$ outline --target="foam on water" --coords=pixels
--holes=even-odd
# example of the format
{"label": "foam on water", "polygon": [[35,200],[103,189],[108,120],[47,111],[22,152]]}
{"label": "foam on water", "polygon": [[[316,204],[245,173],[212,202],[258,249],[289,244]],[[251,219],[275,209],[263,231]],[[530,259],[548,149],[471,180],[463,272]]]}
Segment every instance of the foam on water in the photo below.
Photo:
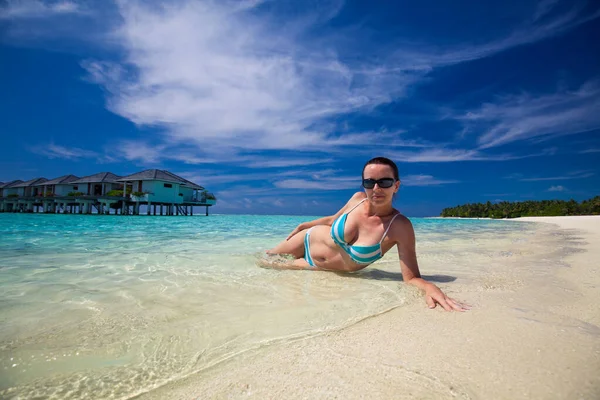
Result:
{"label": "foam on water", "polygon": [[[371,267],[352,275],[326,272],[261,269],[256,266],[257,258],[280,241],[299,223],[311,217],[259,216],[137,217],[0,214],[0,396],[24,398],[126,398],[199,371],[236,354],[277,341],[312,335],[346,326],[366,317],[406,303],[422,300],[416,291],[400,283],[398,257],[393,250]],[[478,285],[484,290],[513,285],[519,282],[495,272],[510,258],[525,257],[533,244],[534,224],[497,221],[415,219],[419,257],[423,274],[439,284],[452,282],[455,291],[463,285]]]}

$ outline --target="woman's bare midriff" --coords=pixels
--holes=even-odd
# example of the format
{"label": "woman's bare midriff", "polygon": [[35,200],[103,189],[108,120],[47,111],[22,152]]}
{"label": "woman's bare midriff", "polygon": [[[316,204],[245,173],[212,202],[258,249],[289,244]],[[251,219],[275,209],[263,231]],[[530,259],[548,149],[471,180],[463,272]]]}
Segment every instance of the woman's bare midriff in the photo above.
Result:
{"label": "woman's bare midriff", "polygon": [[317,225],[312,228],[310,235],[310,253],[314,261],[319,268],[329,270],[345,271],[347,272],[356,271],[365,268],[365,266],[354,263],[349,257],[333,240],[330,235],[331,227],[326,225]]}

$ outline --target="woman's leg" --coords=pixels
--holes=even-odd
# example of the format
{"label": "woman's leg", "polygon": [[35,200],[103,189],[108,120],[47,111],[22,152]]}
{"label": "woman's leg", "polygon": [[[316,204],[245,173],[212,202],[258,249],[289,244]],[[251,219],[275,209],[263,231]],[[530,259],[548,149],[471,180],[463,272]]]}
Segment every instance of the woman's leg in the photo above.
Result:
{"label": "woman's leg", "polygon": [[306,260],[302,258],[292,260],[277,260],[259,259],[257,262],[258,266],[265,268],[280,269],[306,270],[304,269],[312,270],[319,270],[319,268],[310,266]]}
{"label": "woman's leg", "polygon": [[308,229],[299,232],[293,236],[288,240],[283,241],[272,249],[267,250],[267,254],[288,254],[292,256],[297,259],[302,259],[305,253],[304,242],[304,238]]}

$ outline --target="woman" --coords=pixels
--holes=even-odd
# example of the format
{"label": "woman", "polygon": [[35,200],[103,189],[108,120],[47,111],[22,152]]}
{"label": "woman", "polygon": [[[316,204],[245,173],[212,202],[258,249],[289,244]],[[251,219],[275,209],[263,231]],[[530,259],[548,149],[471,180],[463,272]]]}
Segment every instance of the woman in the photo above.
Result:
{"label": "woman", "polygon": [[464,311],[470,308],[448,297],[435,285],[421,278],[416,257],[414,230],[410,221],[393,208],[392,201],[400,185],[398,169],[395,163],[388,158],[378,157],[370,160],[364,166],[362,176],[362,185],[366,191],[355,193],[345,206],[334,215],[303,223],[294,229],[286,240],[267,252],[269,254],[289,254],[295,257],[295,261],[283,268],[340,271],[356,271],[364,268],[381,257],[396,245],[398,250],[403,281],[413,285],[424,291],[428,308],[435,308],[438,303],[447,311]]}

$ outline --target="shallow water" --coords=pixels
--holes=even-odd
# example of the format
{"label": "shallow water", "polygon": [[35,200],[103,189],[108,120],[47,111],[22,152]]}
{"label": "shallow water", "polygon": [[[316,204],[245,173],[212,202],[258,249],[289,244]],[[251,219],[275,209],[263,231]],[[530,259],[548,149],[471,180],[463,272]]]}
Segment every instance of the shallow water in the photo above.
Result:
{"label": "shallow water", "polygon": [[[127,398],[191,374],[250,349],[343,327],[369,316],[414,301],[423,301],[414,290],[401,284],[397,254],[393,249],[381,260],[357,274],[347,275],[326,272],[259,269],[256,265],[257,258],[284,238],[297,224],[312,217],[260,216],[160,217],[0,214],[0,398]],[[425,277],[459,291],[461,287],[476,285],[484,290],[518,285],[518,278],[502,275],[502,264],[527,257],[535,246],[536,224],[479,220],[414,219],[421,270]]]}

